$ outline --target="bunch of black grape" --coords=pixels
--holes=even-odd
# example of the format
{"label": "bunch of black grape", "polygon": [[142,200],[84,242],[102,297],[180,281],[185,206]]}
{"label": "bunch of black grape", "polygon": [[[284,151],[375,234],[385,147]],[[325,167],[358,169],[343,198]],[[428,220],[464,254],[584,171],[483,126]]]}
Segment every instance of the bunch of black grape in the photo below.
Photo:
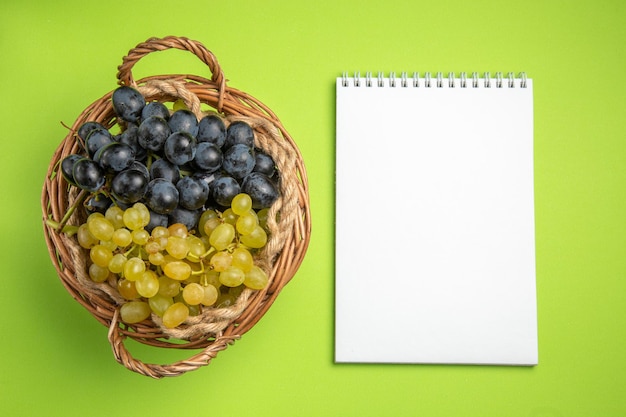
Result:
{"label": "bunch of black grape", "polygon": [[163,103],[155,101],[148,103],[139,91],[126,85],[116,89],[112,95],[112,104],[123,131],[115,136],[99,122],[89,121],[80,126],[77,133],[84,147],[83,152],[65,157],[61,163],[61,173],[69,183],[89,192],[85,205],[88,211],[105,212],[112,204],[126,209],[138,201],[143,203],[150,209],[150,223],[146,229],[182,222],[190,230],[195,229],[202,211],[210,208],[219,210],[229,207],[233,197],[240,193],[247,193],[252,199],[254,208],[258,210],[269,207],[279,196],[279,174],[271,157],[255,146],[253,128],[243,121],[236,121],[226,126],[223,119],[214,113],[199,119],[185,107],[169,110]]}

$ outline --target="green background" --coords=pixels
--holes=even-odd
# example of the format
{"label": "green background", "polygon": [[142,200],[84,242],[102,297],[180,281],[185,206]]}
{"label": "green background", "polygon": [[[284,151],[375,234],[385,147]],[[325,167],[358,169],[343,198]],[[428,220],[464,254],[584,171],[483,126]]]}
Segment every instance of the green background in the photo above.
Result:
{"label": "green background", "polygon": [[[1,235],[0,344],[0,415],[15,416],[155,416],[159,415],[282,416],[626,416],[626,221],[626,82],[626,4],[623,0],[502,2],[493,0],[424,2],[310,1],[61,1],[0,1],[0,103]],[[275,111],[300,147],[309,173],[313,230],[309,252],[299,272],[258,325],[206,367],[179,377],[154,380],[132,373],[114,361],[104,328],[67,294],[55,274],[42,237],[40,193],[48,162],[66,131],[61,122],[71,124],[82,109],[115,87],[116,68],[127,51],[150,36],[180,35],[199,40],[215,53],[232,87],[251,93]],[[525,72],[534,80],[536,226],[539,365],[532,368],[473,366],[380,365],[337,365],[333,364],[334,274],[334,79],[344,71]],[[136,66],[136,77],[177,72],[207,75],[208,70],[189,53],[170,51],[148,56]],[[185,358],[184,352],[158,350],[131,343],[130,350],[143,360],[166,363]],[[394,210],[372,196],[371,212],[375,225]],[[394,344],[394,336],[383,328],[371,330],[375,343]]]}

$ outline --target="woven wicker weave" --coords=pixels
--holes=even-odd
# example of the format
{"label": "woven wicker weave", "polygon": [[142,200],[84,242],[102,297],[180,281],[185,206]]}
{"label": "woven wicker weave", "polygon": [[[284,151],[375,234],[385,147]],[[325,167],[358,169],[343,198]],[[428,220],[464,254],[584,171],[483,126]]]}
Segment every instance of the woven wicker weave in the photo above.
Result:
{"label": "woven wicker weave", "polygon": [[[229,123],[235,120],[244,120],[255,129],[255,145],[273,157],[281,176],[280,187],[281,196],[271,208],[270,218],[279,213],[279,221],[267,223],[270,231],[267,245],[255,260],[269,273],[269,284],[264,290],[245,290],[234,305],[227,308],[205,308],[201,315],[193,317],[176,329],[166,329],[156,316],[137,324],[128,325],[120,321],[119,309],[123,301],[114,288],[107,283],[96,284],[89,279],[87,273],[87,252],[78,246],[76,239],[59,232],[53,224],[61,221],[75,200],[82,197],[75,187],[70,187],[57,170],[60,161],[67,155],[80,152],[81,146],[76,131],[85,121],[96,121],[109,128],[122,121],[117,120],[111,102],[112,91],[94,102],[80,114],[53,155],[44,184],[41,202],[44,220],[44,233],[51,259],[63,284],[72,297],[85,307],[100,323],[109,328],[108,337],[116,360],[130,370],[155,378],[179,375],[206,365],[220,352],[252,328],[271,306],[283,287],[293,278],[305,255],[309,242],[311,227],[307,176],[301,155],[295,143],[274,113],[266,106],[252,96],[227,86],[225,77],[214,55],[199,42],[179,37],[150,38],[129,51],[118,68],[118,84],[136,87],[148,101],[172,102],[181,99],[199,119],[208,111],[217,112]],[[212,77],[208,79],[191,75],[161,75],[148,77],[135,81],[131,71],[136,62],[148,54],[172,48],[189,51],[207,65]],[[199,350],[190,357],[171,364],[148,364],[131,356],[123,343],[127,337],[145,344],[157,347]],[[78,225],[86,220],[83,210],[78,210],[68,219],[68,224]]]}

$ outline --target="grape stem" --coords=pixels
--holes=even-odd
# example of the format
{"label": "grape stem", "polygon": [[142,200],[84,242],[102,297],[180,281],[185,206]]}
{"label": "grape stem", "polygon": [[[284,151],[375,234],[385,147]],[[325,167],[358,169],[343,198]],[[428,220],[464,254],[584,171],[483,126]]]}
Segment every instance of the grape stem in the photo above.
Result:
{"label": "grape stem", "polygon": [[191,275],[199,275],[204,274],[205,270],[205,268],[204,259],[210,254],[215,251],[216,251],[214,247],[210,247],[206,252],[201,255],[196,257],[195,255],[189,255],[190,259],[194,261],[199,261],[201,269],[198,271],[192,271]]}
{"label": "grape stem", "polygon": [[126,252],[123,252],[123,254],[126,258],[127,257],[136,249],[137,249],[137,244],[133,244]]}
{"label": "grape stem", "polygon": [[46,222],[47,225],[55,230],[60,230],[60,232],[64,233],[69,236],[72,236],[77,233],[78,229],[78,226],[68,225],[64,225],[61,229],[61,224],[58,222],[52,219],[47,219]]}
{"label": "grape stem", "polygon": [[199,262],[200,264],[200,270],[196,271],[192,271],[191,274],[192,275],[199,275],[204,274],[205,270],[204,266],[204,262]]}
{"label": "grape stem", "polygon": [[83,204],[84,201],[88,195],[88,192],[85,190],[81,190],[76,199],[73,203],[67,210],[61,221],[57,222],[49,218],[46,222],[49,226],[53,227],[57,232],[62,232],[67,233],[66,225],[78,206]]}
{"label": "grape stem", "polygon": [[193,254],[189,254],[188,256],[192,261],[197,262],[203,260],[210,254],[216,250],[214,247],[210,247],[206,252],[198,256],[197,256]]}

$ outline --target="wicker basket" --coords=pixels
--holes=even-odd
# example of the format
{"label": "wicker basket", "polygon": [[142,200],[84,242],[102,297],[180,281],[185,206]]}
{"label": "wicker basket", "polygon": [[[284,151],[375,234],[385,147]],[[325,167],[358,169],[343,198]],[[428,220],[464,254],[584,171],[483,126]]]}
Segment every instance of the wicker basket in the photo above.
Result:
{"label": "wicker basket", "polygon": [[[98,284],[89,279],[87,271],[88,253],[78,246],[76,239],[58,231],[60,223],[75,200],[81,197],[78,189],[70,186],[57,171],[60,161],[69,154],[80,152],[81,146],[76,133],[81,124],[87,121],[96,121],[109,128],[122,121],[116,119],[111,102],[112,91],[85,109],[73,124],[51,159],[42,194],[44,233],[51,259],[63,284],[72,297],[85,307],[97,320],[108,328],[108,338],[117,361],[132,371],[155,378],[180,375],[208,364],[215,356],[252,328],[270,307],[283,287],[293,278],[303,259],[308,246],[311,227],[307,176],[301,155],[296,145],[274,113],[258,100],[245,93],[227,86],[225,77],[214,55],[199,42],[179,37],[150,38],[129,51],[118,68],[118,84],[131,86],[139,90],[148,101],[172,102],[182,99],[190,110],[200,119],[209,111],[219,113],[228,123],[237,120],[244,120],[255,129],[255,145],[273,157],[281,176],[279,198],[270,209],[270,218],[279,218],[279,222],[268,222],[269,236],[267,244],[257,259],[268,273],[270,283],[262,290],[244,290],[234,305],[226,308],[205,308],[199,316],[192,317],[176,329],[165,329],[157,315],[133,326],[121,322],[119,309],[123,301],[115,289],[107,282]],[[147,54],[172,48],[189,51],[207,65],[212,76],[208,79],[191,75],[156,75],[135,81],[131,71],[135,63]],[[126,337],[159,348],[196,349],[192,356],[174,363],[162,365],[145,363],[131,356],[124,344]],[[77,210],[66,222],[77,226],[85,220],[84,210]]]}

